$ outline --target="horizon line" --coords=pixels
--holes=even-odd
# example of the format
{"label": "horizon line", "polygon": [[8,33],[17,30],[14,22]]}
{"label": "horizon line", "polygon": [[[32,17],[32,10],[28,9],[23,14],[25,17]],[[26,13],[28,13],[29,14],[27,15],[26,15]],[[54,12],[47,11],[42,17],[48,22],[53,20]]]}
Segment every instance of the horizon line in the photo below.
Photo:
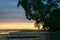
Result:
{"label": "horizon line", "polygon": [[0,29],[0,31],[15,31],[26,30],[41,30],[39,29]]}

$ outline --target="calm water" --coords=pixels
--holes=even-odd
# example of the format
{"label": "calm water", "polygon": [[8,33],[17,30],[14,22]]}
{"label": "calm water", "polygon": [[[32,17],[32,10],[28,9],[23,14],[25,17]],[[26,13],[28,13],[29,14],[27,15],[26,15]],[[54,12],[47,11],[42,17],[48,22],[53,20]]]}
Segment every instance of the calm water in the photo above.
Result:
{"label": "calm water", "polygon": [[0,38],[2,40],[60,40],[60,31],[56,32],[51,32],[38,30],[21,30],[17,32],[11,32],[8,34],[4,34],[2,35],[1,33]]}

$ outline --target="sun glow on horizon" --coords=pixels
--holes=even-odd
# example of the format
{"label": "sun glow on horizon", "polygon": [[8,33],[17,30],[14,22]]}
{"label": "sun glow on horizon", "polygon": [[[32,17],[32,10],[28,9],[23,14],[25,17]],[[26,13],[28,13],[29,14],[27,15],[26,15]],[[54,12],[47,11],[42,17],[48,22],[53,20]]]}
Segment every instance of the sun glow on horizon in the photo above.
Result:
{"label": "sun glow on horizon", "polygon": [[35,28],[34,27],[34,23],[0,23],[0,29],[37,29]]}
{"label": "sun glow on horizon", "polygon": [[[22,29],[26,29],[35,30],[41,30],[39,29],[34,27],[34,23],[0,23],[0,30],[6,30],[7,28],[7,30],[11,29],[9,30],[14,29],[20,29],[18,30]],[[0,34],[8,34],[12,32],[17,32],[17,30],[13,31],[4,31],[0,32]],[[42,29],[42,24],[41,27]]]}

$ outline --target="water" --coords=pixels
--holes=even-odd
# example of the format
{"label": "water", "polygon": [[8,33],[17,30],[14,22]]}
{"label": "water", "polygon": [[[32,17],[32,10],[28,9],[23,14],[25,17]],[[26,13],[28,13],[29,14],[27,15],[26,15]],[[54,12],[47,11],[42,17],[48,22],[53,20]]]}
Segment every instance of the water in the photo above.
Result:
{"label": "water", "polygon": [[17,32],[12,32],[8,34],[4,34],[2,35],[1,33],[0,38],[2,40],[60,40],[60,32],[51,32],[39,30],[21,30]]}

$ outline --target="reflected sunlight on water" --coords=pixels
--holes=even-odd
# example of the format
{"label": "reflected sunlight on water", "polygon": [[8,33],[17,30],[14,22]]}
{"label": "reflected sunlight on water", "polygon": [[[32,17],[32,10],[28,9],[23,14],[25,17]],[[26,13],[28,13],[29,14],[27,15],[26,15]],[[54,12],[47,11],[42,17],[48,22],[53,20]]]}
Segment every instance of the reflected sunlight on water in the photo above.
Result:
{"label": "reflected sunlight on water", "polygon": [[[5,30],[1,31],[0,32],[0,33],[3,33],[0,35],[1,39],[5,40],[6,39],[7,40],[60,40],[60,31],[54,32],[50,32],[42,30],[29,30],[23,29],[25,30],[21,30],[15,31],[17,30],[13,31],[15,30],[11,31],[13,30],[9,31],[11,30],[7,31],[8,30],[4,31]],[[3,36],[2,34],[4,34]],[[3,38],[5,37],[5,39]],[[7,35],[6,36],[6,34],[7,34]]]}
{"label": "reflected sunlight on water", "polygon": [[7,34],[15,32],[19,32],[17,31],[0,31],[0,34]]}
{"label": "reflected sunlight on water", "polygon": [[[2,32],[2,30],[1,33],[3,33],[4,35],[0,34],[0,38],[4,40],[44,40],[46,39],[46,35],[47,31],[46,33],[42,30],[29,30],[23,29],[25,30],[15,31],[6,31]],[[6,34],[4,34],[4,33],[5,33]],[[4,38],[5,38],[6,39],[4,39]]]}

